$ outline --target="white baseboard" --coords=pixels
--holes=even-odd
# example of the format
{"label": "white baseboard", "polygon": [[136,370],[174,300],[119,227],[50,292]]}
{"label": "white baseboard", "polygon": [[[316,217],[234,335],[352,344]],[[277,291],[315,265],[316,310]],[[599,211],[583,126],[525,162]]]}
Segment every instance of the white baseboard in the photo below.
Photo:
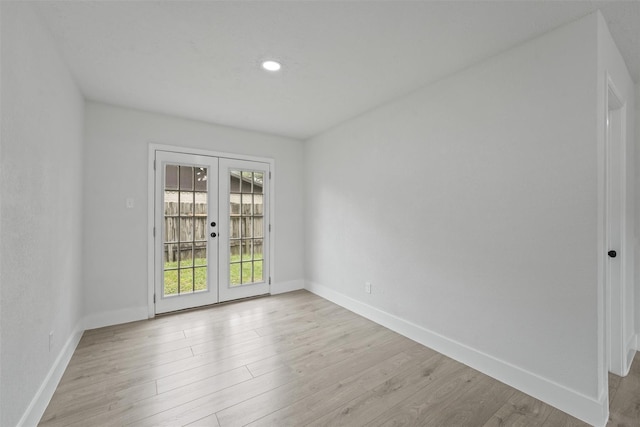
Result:
{"label": "white baseboard", "polygon": [[344,295],[318,283],[306,282],[305,288],[311,292],[424,345],[437,351],[557,408],[594,426],[605,426],[609,415],[607,394],[605,393],[597,399],[588,396],[506,362],[484,353],[413,323]]}
{"label": "white baseboard", "polygon": [[139,307],[135,307],[111,311],[90,314],[85,317],[84,322],[84,329],[86,330],[136,321],[148,319],[148,306],[141,306]]}
{"label": "white baseboard", "polygon": [[293,291],[300,290],[305,288],[305,283],[303,279],[294,280],[283,282],[279,282],[271,284],[270,293],[272,295],[274,295]]}
{"label": "white baseboard", "polygon": [[638,337],[637,335],[633,335],[626,344],[625,349],[625,357],[626,365],[624,368],[623,377],[629,374],[634,358],[636,351],[637,351]]}
{"label": "white baseboard", "polygon": [[26,427],[38,425],[58,385],[75,350],[82,336],[84,330],[79,323],[73,332],[66,342],[38,390],[18,423],[18,427],[26,426]]}

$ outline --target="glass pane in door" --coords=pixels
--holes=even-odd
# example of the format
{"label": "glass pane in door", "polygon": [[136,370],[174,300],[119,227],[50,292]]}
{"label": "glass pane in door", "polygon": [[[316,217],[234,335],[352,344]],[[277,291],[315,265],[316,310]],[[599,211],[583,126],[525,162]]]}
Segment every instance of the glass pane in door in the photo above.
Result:
{"label": "glass pane in door", "polygon": [[229,246],[229,274],[229,283],[231,287],[235,287],[247,284],[265,282],[262,269],[263,264],[262,245],[265,223],[264,218],[263,173],[243,170],[230,170],[229,175],[229,221],[230,225]]}
{"label": "glass pane in door", "polygon": [[194,293],[207,290],[207,216],[208,212],[207,193],[207,168],[172,164],[166,164],[163,201],[164,207],[164,235],[163,296],[169,296]]}

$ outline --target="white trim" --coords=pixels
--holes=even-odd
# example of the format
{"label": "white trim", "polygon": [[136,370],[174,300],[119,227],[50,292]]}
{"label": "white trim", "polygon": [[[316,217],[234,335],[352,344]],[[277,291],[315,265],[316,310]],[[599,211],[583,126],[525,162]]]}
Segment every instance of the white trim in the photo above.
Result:
{"label": "white trim", "polygon": [[148,180],[147,203],[148,208],[147,231],[147,245],[148,249],[147,256],[147,317],[152,319],[155,315],[155,305],[154,301],[155,287],[155,240],[154,236],[155,214],[155,151],[160,148],[154,144],[149,144],[148,159]]}
{"label": "white trim", "polygon": [[[275,189],[275,180],[276,174],[275,167],[275,160],[271,160],[269,170],[269,183],[268,192],[269,196],[268,200],[269,222],[268,236],[269,248],[269,280],[271,281],[270,288],[270,293],[273,294],[273,284],[276,280],[275,262],[276,254],[275,248],[276,232],[275,199],[276,194]],[[304,282],[301,287],[304,288]]]}
{"label": "white trim", "polygon": [[624,349],[625,351],[625,364],[623,374],[623,376],[627,376],[630,372],[631,367],[633,362],[636,351],[637,345],[637,335],[633,334],[629,339],[626,344]]}
{"label": "white trim", "polygon": [[608,396],[606,391],[597,399],[590,397],[545,378],[446,337],[429,330],[423,327],[369,305],[356,300],[327,287],[313,282],[305,282],[305,288],[311,292],[424,345],[528,394],[594,426],[605,426],[609,416],[608,403]]}
{"label": "white trim", "polygon": [[270,295],[275,295],[293,291],[300,290],[305,288],[305,283],[303,279],[298,279],[296,280],[288,281],[284,282],[280,282],[272,283],[270,291]]}
{"label": "white trim", "polygon": [[273,164],[273,159],[269,158],[248,155],[235,153],[224,152],[178,146],[153,143],[149,143],[149,151],[151,155],[157,150],[194,155],[199,155],[240,160],[254,161],[259,162]]}
{"label": "white trim", "polygon": [[596,139],[597,163],[597,251],[596,255],[597,263],[597,287],[596,291],[597,315],[597,377],[598,381],[597,388],[598,394],[608,392],[609,352],[610,347],[607,343],[610,338],[608,330],[610,322],[608,321],[609,311],[609,301],[607,281],[606,254],[607,250],[607,213],[606,188],[607,184],[606,173],[607,154],[606,145],[607,132],[606,119],[608,113],[607,100],[607,88],[605,79],[604,84],[604,91],[598,90],[597,98],[605,106],[597,112],[597,122],[596,126],[598,131]]}
{"label": "white trim", "polygon": [[78,324],[58,355],[42,383],[17,425],[18,427],[27,426],[34,426],[38,424],[44,413],[64,373],[83,334],[83,330]]}
{"label": "white trim", "polygon": [[85,330],[93,329],[125,323],[147,319],[147,306],[140,306],[138,307],[134,307],[110,311],[89,314],[84,319],[83,325]]}

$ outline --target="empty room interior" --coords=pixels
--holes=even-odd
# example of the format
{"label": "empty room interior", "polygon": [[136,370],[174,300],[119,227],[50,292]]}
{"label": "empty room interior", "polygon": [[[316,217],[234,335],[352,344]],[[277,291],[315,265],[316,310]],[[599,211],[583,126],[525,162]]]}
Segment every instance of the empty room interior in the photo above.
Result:
{"label": "empty room interior", "polygon": [[640,426],[640,167],[640,1],[4,1],[0,2],[1,33],[0,248],[0,426],[197,426],[406,425],[429,426]]}

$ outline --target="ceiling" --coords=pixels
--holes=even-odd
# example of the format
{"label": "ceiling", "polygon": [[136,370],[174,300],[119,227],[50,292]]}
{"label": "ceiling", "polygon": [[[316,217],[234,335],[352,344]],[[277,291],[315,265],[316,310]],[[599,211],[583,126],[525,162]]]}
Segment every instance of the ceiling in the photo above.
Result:
{"label": "ceiling", "polygon": [[[35,4],[77,82],[87,99],[302,139],[316,135],[368,110],[596,10],[601,10],[636,82],[640,82],[640,1],[387,1],[43,1]],[[279,73],[268,73],[260,68],[261,60],[273,58],[282,61],[283,67]]]}

